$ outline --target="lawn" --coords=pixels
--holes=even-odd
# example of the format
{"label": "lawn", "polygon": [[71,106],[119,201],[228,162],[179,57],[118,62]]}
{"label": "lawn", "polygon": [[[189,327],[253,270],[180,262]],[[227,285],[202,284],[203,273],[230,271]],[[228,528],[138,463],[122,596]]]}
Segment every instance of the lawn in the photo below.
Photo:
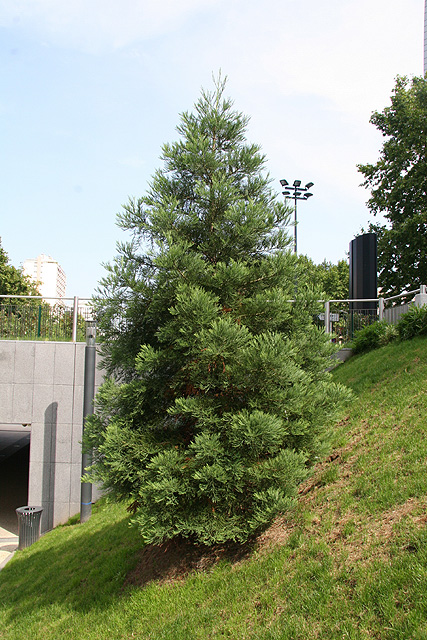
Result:
{"label": "lawn", "polygon": [[0,573],[0,638],[6,640],[76,638],[82,639],[123,639],[184,640],[233,638],[237,640],[378,639],[425,640],[427,636],[427,418],[427,339],[421,338],[394,344],[352,359],[333,372],[334,378],[354,389],[354,399],[331,430],[330,455],[318,464],[311,478],[301,487],[295,511],[276,521],[261,537],[244,547],[195,548],[180,541],[157,547],[142,547],[137,531],[130,524],[125,505],[102,502],[95,507],[91,520],[83,525],[71,523],[48,534],[32,547],[18,553]]}

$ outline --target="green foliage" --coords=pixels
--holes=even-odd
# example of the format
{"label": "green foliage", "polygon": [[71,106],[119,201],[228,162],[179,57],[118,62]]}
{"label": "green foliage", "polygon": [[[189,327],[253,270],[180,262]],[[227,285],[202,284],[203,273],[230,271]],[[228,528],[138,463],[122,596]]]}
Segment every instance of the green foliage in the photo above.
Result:
{"label": "green foliage", "polygon": [[269,178],[263,174],[264,159],[258,146],[245,142],[246,117],[233,110],[231,101],[223,97],[224,83],[219,80],[213,93],[203,92],[193,114],[183,113],[179,127],[180,141],[163,146],[164,168],[156,173],[146,196],[126,204],[119,224],[133,234],[132,242],[119,247],[120,254],[109,268],[96,301],[105,362],[117,382],[106,382],[97,399],[97,412],[87,425],[86,446],[95,449],[93,476],[120,497],[133,500],[135,518],[145,542],[158,542],[179,535],[209,544],[231,540],[243,541],[270,523],[277,513],[289,509],[298,484],[307,475],[307,469],[325,449],[325,432],[338,403],[349,396],[326,372],[331,346],[323,332],[312,325],[320,291],[298,282],[299,268],[284,230],[290,214],[269,187]]}
{"label": "green foliage", "polygon": [[427,335],[427,306],[420,307],[413,305],[400,319],[396,326],[387,323],[386,321],[376,322],[356,332],[356,333],[351,345],[354,353],[360,353],[372,350],[385,345],[397,338],[401,340],[408,340],[418,336],[422,336]]}
{"label": "green foliage", "polygon": [[427,127],[427,78],[415,77],[410,81],[405,77],[398,77],[391,99],[391,105],[380,112],[374,112],[370,120],[386,139],[383,145],[380,157],[376,164],[358,165],[358,169],[365,177],[364,186],[371,188],[371,196],[367,204],[374,215],[381,214],[387,219],[387,225],[377,224],[370,225],[370,230],[378,233],[378,255],[379,283],[385,296],[396,295],[405,289],[409,290],[427,282],[427,203],[426,199],[427,185],[427,161],[425,140]]}
{"label": "green foliage", "polygon": [[298,262],[301,273],[300,277],[303,282],[314,283],[323,293],[322,297],[328,300],[337,300],[348,299],[349,295],[349,265],[347,260],[340,260],[336,265],[325,260],[321,263],[317,265],[307,256],[298,256]]}
{"label": "green foliage", "polygon": [[398,337],[399,333],[395,326],[388,323],[385,320],[380,322],[375,322],[356,332],[351,344],[354,354],[363,353],[387,344]]}
{"label": "green foliage", "polygon": [[9,260],[8,255],[1,245],[1,237],[0,239],[0,295],[38,295],[37,288],[28,277],[22,274],[22,271],[9,264]]}
{"label": "green foliage", "polygon": [[427,306],[419,307],[414,305],[401,317],[398,323],[397,328],[399,336],[402,340],[407,340],[418,336],[427,335]]}

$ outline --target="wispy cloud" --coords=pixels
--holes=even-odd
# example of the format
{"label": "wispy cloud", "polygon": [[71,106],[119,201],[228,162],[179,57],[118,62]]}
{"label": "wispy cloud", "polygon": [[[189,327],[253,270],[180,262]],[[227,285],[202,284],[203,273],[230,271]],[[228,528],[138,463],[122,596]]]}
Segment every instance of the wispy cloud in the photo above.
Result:
{"label": "wispy cloud", "polygon": [[69,0],[65,2],[56,0],[4,0],[0,6],[0,25],[9,27],[13,25],[38,31],[42,35],[56,43],[61,42],[66,46],[71,46],[88,52],[97,53],[130,45],[136,41],[155,37],[180,27],[188,16],[214,4],[220,4],[219,0],[163,0],[156,2],[147,2],[147,0]]}

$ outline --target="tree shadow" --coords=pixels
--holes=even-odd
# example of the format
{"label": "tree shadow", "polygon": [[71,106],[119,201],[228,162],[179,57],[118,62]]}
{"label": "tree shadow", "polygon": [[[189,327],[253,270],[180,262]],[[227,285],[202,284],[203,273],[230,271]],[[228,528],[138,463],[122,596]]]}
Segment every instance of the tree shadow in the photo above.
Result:
{"label": "tree shadow", "polygon": [[141,548],[141,539],[137,530],[129,526],[128,517],[114,523],[96,527],[91,533],[85,525],[69,526],[70,535],[63,535],[63,528],[53,532],[30,547],[18,552],[0,573],[0,601],[3,607],[3,620],[8,623],[39,615],[40,610],[57,604],[80,613],[106,610],[112,602],[124,597],[129,588],[141,588],[151,583],[161,584],[184,580],[190,574],[207,572],[223,561],[237,563],[250,556],[254,548],[254,542],[243,544],[227,544],[208,547],[177,538],[161,545],[151,545]]}
{"label": "tree shadow", "polygon": [[182,581],[190,574],[207,572],[213,568],[222,561],[226,561],[232,564],[236,564],[249,557],[255,548],[255,540],[240,544],[231,542],[225,544],[210,546],[201,545],[182,538],[178,537],[159,545],[149,544],[139,552],[137,565],[128,574],[123,586],[123,590],[129,586],[141,587],[153,581],[160,583]]}

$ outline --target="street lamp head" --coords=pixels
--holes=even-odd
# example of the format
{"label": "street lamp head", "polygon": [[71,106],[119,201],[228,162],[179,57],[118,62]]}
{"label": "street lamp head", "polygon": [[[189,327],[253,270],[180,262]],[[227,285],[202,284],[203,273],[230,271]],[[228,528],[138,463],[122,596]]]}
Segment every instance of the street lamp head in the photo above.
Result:
{"label": "street lamp head", "polygon": [[301,180],[295,180],[293,184],[294,187],[300,187],[301,183]]}
{"label": "street lamp head", "polygon": [[314,183],[312,182],[310,182],[305,185],[306,189],[310,189],[313,185],[314,187]]}
{"label": "street lamp head", "polygon": [[289,191],[283,191],[282,194],[283,195],[286,197],[290,196],[291,195]]}
{"label": "street lamp head", "polygon": [[313,196],[313,194],[311,193],[305,193],[305,198],[308,199],[308,198]]}
{"label": "street lamp head", "polygon": [[281,179],[280,182],[281,186],[284,187],[285,187],[289,184],[287,180],[283,179]]}

